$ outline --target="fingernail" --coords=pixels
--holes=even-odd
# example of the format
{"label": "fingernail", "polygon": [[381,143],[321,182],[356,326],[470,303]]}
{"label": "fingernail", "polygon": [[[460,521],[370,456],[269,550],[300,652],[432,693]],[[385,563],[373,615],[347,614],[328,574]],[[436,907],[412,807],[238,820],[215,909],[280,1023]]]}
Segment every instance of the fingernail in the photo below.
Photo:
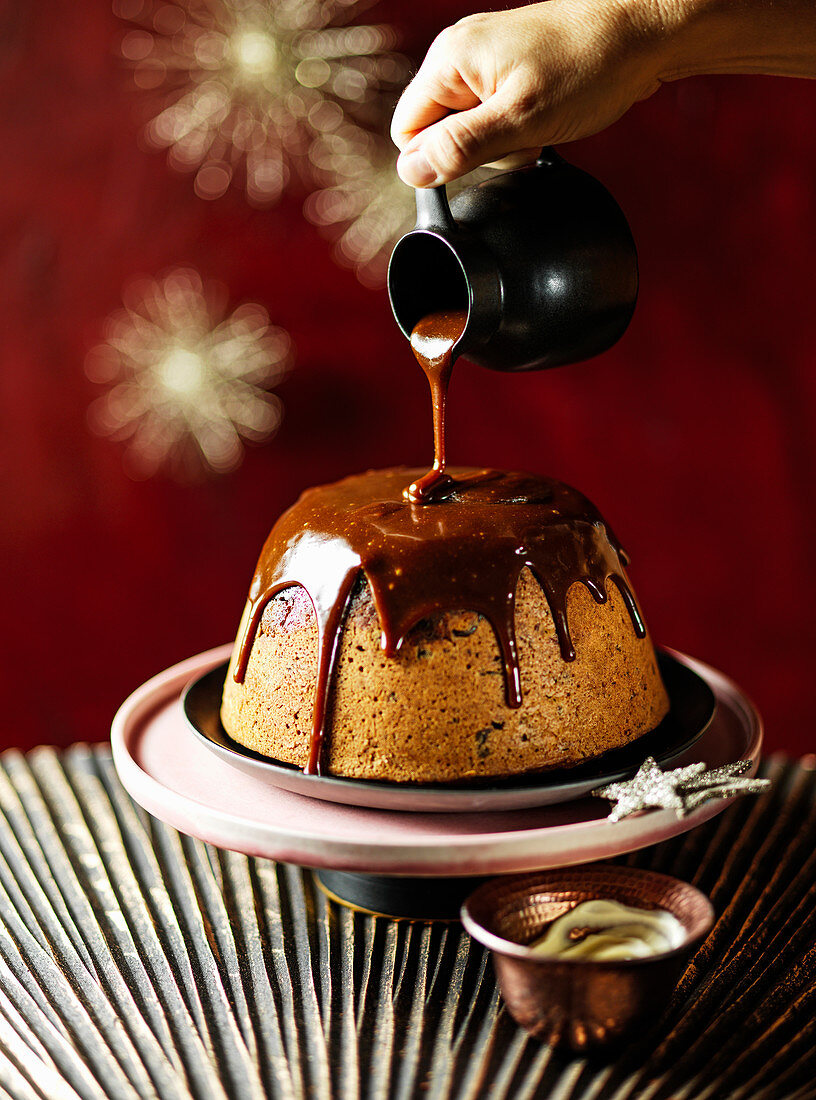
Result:
{"label": "fingernail", "polygon": [[398,159],[398,170],[401,177],[405,182],[415,187],[427,187],[432,185],[436,182],[437,174],[431,167],[421,150],[417,149],[403,154]]}

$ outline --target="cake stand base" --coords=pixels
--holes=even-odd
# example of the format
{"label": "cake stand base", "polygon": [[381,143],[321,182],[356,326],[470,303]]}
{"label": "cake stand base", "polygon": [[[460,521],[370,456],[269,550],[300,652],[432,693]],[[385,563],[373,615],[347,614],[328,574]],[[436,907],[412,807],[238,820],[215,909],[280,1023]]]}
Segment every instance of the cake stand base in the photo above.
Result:
{"label": "cake stand base", "polygon": [[332,900],[355,911],[396,919],[404,919],[422,922],[458,920],[462,903],[485,879],[481,877],[467,877],[450,879],[386,876],[321,869],[314,872],[315,881],[323,893]]}

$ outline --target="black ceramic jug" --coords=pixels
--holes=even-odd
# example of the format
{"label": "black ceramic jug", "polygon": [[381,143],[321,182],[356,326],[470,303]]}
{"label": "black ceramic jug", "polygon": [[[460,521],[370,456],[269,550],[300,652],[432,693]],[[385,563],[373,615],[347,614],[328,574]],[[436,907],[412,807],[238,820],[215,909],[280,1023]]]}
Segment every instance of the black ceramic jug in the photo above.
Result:
{"label": "black ceramic jug", "polygon": [[633,313],[638,289],[637,255],[630,229],[618,204],[596,179],[571,165],[548,147],[532,165],[500,174],[460,193],[449,206],[444,187],[416,190],[417,226],[396,243],[388,269],[388,292],[397,324],[408,338],[418,320],[437,310],[468,309],[467,324],[453,352],[491,369],[510,372],[541,369],[582,360],[606,350],[622,335]]}

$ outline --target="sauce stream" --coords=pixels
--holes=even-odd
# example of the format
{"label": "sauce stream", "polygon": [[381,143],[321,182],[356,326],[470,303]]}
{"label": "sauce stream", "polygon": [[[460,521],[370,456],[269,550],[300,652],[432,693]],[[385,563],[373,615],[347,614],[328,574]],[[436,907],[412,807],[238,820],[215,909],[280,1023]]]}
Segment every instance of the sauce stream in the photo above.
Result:
{"label": "sauce stream", "polygon": [[429,382],[433,412],[434,460],[431,470],[409,485],[405,492],[406,499],[417,504],[426,504],[442,498],[451,488],[452,480],[446,472],[446,417],[447,395],[454,360],[453,348],[463,333],[467,322],[468,314],[466,310],[434,312],[421,319],[413,328],[410,341],[413,352]]}

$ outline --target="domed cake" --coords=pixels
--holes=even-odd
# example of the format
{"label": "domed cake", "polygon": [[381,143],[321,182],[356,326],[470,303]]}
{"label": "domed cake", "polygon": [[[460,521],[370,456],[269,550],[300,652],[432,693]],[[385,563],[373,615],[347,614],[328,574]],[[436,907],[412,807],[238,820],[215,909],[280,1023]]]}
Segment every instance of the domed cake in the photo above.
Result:
{"label": "domed cake", "polygon": [[532,475],[455,469],[445,498],[429,505],[410,503],[403,491],[418,471],[395,469],[371,472],[307,491],[278,521],[265,544],[250,591],[224,688],[222,722],[230,737],[247,748],[313,772],[399,782],[455,782],[571,766],[628,743],[657,726],[669,708],[652,646],[624,572],[625,555],[592,503],[565,484]]}

